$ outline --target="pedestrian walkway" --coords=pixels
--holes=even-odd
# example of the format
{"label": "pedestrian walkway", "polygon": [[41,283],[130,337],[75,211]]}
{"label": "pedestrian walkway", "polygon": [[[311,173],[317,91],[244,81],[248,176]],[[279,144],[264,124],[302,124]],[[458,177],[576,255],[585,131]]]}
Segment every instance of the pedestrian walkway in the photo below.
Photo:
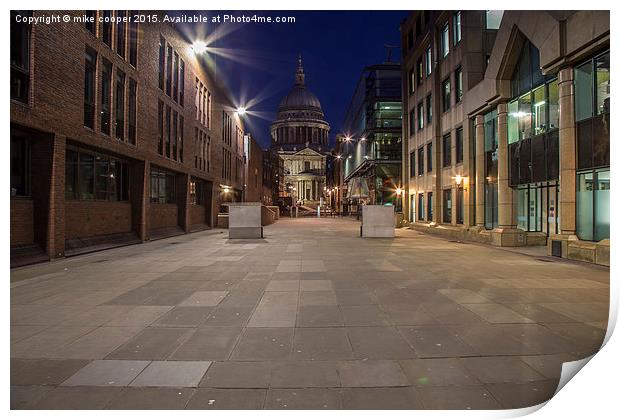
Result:
{"label": "pedestrian walkway", "polygon": [[522,407],[540,403],[554,394],[562,363],[590,355],[600,347],[607,323],[609,295],[608,268],[537,257],[474,244],[457,243],[407,230],[399,230],[395,239],[360,239],[358,222],[346,219],[283,219],[265,229],[264,240],[228,240],[226,230],[214,230],[135,245],[13,270],[11,274],[11,408],[20,409],[492,409]]}

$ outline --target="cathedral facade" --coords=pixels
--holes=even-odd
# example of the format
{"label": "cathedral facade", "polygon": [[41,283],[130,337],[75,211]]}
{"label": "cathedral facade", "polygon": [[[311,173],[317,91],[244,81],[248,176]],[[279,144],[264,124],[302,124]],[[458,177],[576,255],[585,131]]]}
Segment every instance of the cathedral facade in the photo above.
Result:
{"label": "cathedral facade", "polygon": [[298,61],[294,84],[290,91],[280,102],[277,119],[271,124],[271,147],[282,157],[284,164],[284,180],[285,190],[288,196],[292,197],[293,202],[301,202],[308,207],[316,207],[324,195],[324,190],[326,183],[326,174],[329,132],[330,126],[325,120],[321,105],[317,97],[305,86],[305,75],[300,55]]}

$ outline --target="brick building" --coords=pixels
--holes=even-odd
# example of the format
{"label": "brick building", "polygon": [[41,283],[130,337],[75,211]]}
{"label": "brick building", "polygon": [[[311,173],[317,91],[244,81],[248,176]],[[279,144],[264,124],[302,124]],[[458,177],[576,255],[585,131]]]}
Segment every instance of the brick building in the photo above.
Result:
{"label": "brick building", "polygon": [[609,264],[609,196],[610,192],[609,125],[609,11],[416,11],[401,24],[401,41],[403,56],[403,175],[406,190],[404,215],[414,229],[501,246],[547,245],[551,255]]}
{"label": "brick building", "polygon": [[[11,242],[13,262],[62,257],[87,250],[141,241],[208,228],[214,224],[222,202],[241,200],[243,185],[243,123],[235,113],[229,95],[207,67],[203,56],[191,50],[192,41],[167,22],[153,23],[124,22],[122,18],[135,16],[135,11],[73,11],[66,13],[75,18],[85,17],[87,22],[75,23],[29,24],[22,22],[26,16],[51,15],[50,11],[41,12],[13,11],[11,15]],[[110,23],[115,17],[121,23]]]}

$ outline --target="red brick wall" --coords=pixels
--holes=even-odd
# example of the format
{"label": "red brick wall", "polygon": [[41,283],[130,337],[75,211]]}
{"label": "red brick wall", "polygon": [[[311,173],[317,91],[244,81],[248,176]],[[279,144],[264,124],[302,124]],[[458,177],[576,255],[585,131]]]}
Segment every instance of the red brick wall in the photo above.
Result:
{"label": "red brick wall", "polygon": [[177,204],[166,204],[150,203],[150,229],[154,229],[164,227],[171,227],[178,226],[178,208]]}
{"label": "red brick wall", "polygon": [[[11,100],[10,111],[11,125],[30,130],[37,130],[44,139],[33,149],[32,178],[37,180],[37,186],[33,185],[34,240],[56,257],[64,254],[64,241],[77,235],[134,229],[142,239],[148,239],[148,229],[164,226],[186,225],[189,220],[185,203],[165,209],[158,208],[152,216],[149,209],[159,207],[148,203],[148,167],[155,165],[188,176],[192,176],[209,182],[207,225],[214,223],[219,207],[219,184],[227,184],[240,191],[242,184],[233,180],[223,180],[221,176],[222,148],[226,147],[232,151],[234,159],[242,154],[242,137],[238,145],[234,144],[234,126],[232,146],[222,146],[222,111],[235,108],[224,86],[207,71],[202,59],[194,55],[190,48],[190,42],[172,25],[162,23],[139,24],[137,68],[132,66],[108,46],[78,23],[61,23],[33,25],[31,47],[31,80],[30,99],[27,105]],[[92,217],[88,223],[94,223],[91,227],[76,227],[71,219],[72,204],[64,207],[64,142],[84,146],[132,162],[131,199],[132,210],[126,219],[132,226],[123,225],[120,229],[112,220],[110,226],[104,227]],[[111,110],[112,136],[102,134],[97,119],[94,131],[83,126],[84,59],[86,46],[97,51],[98,61],[96,76],[96,116],[100,110],[100,94],[101,60],[105,58],[113,64],[112,105]],[[127,77],[137,81],[137,125],[135,145],[114,139],[115,92],[114,81],[117,70],[122,70]],[[158,59],[160,34],[164,37],[185,62],[184,96],[185,102],[183,107],[171,100],[158,88]],[[209,172],[194,168],[194,127],[201,125],[196,121],[195,94],[195,77],[200,78],[212,94],[212,127],[201,127],[211,138],[211,163]],[[157,112],[159,99],[177,111],[184,117],[184,162],[176,162],[158,154]],[[62,11],[61,13],[81,17],[83,11]],[[35,11],[34,16],[54,14],[58,11]],[[233,114],[234,124],[243,127],[243,123]]]}
{"label": "red brick wall", "polygon": [[258,143],[252,138],[250,142],[249,148],[248,171],[246,183],[246,194],[245,199],[249,202],[262,202],[262,189],[263,153]]}
{"label": "red brick wall", "polygon": [[10,199],[10,230],[11,228],[10,242],[10,246],[32,244],[34,241],[33,204],[33,199],[25,198]]}
{"label": "red brick wall", "polygon": [[66,216],[65,225],[66,239],[70,239],[108,234],[129,232],[132,230],[131,217],[131,205],[127,202],[82,201],[76,200],[67,200],[65,203],[65,212]]}
{"label": "red brick wall", "polygon": [[201,205],[190,205],[190,223],[191,225],[200,224],[205,224],[206,222],[206,211],[205,206]]}

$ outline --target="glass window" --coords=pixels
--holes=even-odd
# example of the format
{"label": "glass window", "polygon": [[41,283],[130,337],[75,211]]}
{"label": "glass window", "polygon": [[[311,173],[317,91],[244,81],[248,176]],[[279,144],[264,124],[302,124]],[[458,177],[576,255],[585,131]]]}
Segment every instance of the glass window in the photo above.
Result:
{"label": "glass window", "polygon": [[514,100],[508,103],[508,144],[514,143],[520,140],[519,131],[519,121],[518,100]]}
{"label": "glass window", "polygon": [[116,99],[115,103],[116,107],[116,125],[115,132],[116,138],[120,140],[124,140],[125,136],[125,92],[125,75],[122,71],[118,70],[116,80]]}
{"label": "glass window", "polygon": [[454,45],[456,45],[460,42],[462,38],[461,25],[461,12],[459,11],[453,15],[453,37]]}
{"label": "glass window", "polygon": [[504,11],[502,10],[486,10],[486,29],[490,29],[495,30],[499,29],[503,15]]}
{"label": "glass window", "polygon": [[443,192],[443,219],[442,217],[443,223],[451,223],[452,203],[452,190],[450,189],[445,189]]}
{"label": "glass window", "polygon": [[111,48],[112,46],[112,24],[113,26],[112,11],[103,11],[102,30],[102,41]]}
{"label": "glass window", "polygon": [[534,128],[534,135],[538,135],[543,133],[547,131],[547,126],[546,128],[547,120],[547,104],[545,98],[545,86],[543,85],[533,91],[533,116],[532,116]]}
{"label": "glass window", "polygon": [[485,152],[497,150],[497,112],[498,111],[494,110],[489,112],[484,115],[484,122]]}
{"label": "glass window", "polygon": [[417,113],[418,125],[418,129],[423,129],[424,127],[424,113],[423,104],[424,103],[420,102],[417,107]]}
{"label": "glass window", "polygon": [[90,128],[94,128],[95,120],[95,76],[96,72],[97,52],[87,47],[85,54],[84,92],[84,125]]}
{"label": "glass window", "polygon": [[173,56],[173,52],[172,48],[169,44],[167,47],[166,62],[166,93],[168,96],[172,96],[172,74]]}
{"label": "glass window", "polygon": [[548,105],[549,120],[548,122],[550,130],[557,129],[559,128],[559,116],[560,112],[559,103],[559,90],[558,83],[557,79],[548,84]]}
{"label": "glass window", "polygon": [[33,12],[23,12],[11,11],[10,36],[10,60],[11,64],[10,77],[10,92],[11,98],[22,102],[27,103],[29,98],[30,66],[30,54],[31,26],[21,22],[17,22],[16,15],[21,14],[24,16],[31,16]]}
{"label": "glass window", "polygon": [[117,31],[116,36],[116,51],[121,57],[125,58],[126,40],[126,26],[125,19],[126,11],[118,11],[117,22],[118,22],[116,27]]}
{"label": "glass window", "polygon": [[427,151],[427,172],[431,172],[433,169],[433,157],[432,150],[433,146],[432,143],[428,143],[426,147]]}
{"label": "glass window", "polygon": [[431,222],[433,219],[433,194],[432,192],[428,192],[427,197],[428,208],[427,217],[427,221]]}
{"label": "glass window", "polygon": [[136,107],[137,99],[137,84],[135,80],[130,78],[129,80],[128,93],[128,142],[131,144],[136,144],[136,131],[137,111]]}
{"label": "glass window", "polygon": [[158,154],[162,155],[163,153],[164,126],[164,106],[162,100],[158,101]]}
{"label": "glass window", "polygon": [[532,100],[531,95],[528,93],[518,98],[518,105],[519,108],[518,113],[518,125],[521,139],[524,139],[532,137]]}
{"label": "glass window", "polygon": [[608,169],[577,173],[577,234],[580,239],[598,241],[610,238],[610,173]]}
{"label": "glass window", "polygon": [[463,161],[463,128],[459,126],[456,130],[455,134],[456,146],[456,163],[462,163]]}
{"label": "glass window", "polygon": [[456,223],[459,224],[463,224],[464,222],[464,188],[461,186],[457,186],[456,205],[457,209],[456,214]]}
{"label": "glass window", "polygon": [[178,91],[179,69],[179,57],[177,52],[174,52],[173,57],[173,65],[172,88],[172,96],[175,101],[179,100],[178,99]]}
{"label": "glass window", "polygon": [[413,68],[409,70],[408,84],[409,90],[409,94],[413,94],[415,91],[415,72]]}
{"label": "glass window", "polygon": [[432,72],[432,50],[430,46],[428,46],[425,52],[425,58],[426,76],[428,77]]}
{"label": "glass window", "polygon": [[97,13],[96,10],[86,10],[85,13],[85,26],[87,30],[93,34],[95,34],[96,30],[96,17]]}
{"label": "glass window", "polygon": [[429,94],[426,99],[427,120],[427,124],[428,122],[430,124],[432,121],[432,95]]}
{"label": "glass window", "polygon": [[178,115],[177,111],[173,111],[172,118],[172,131],[171,135],[172,143],[172,158],[173,160],[177,160],[177,150],[178,128]]}
{"label": "glass window", "polygon": [[610,114],[610,56],[608,52],[596,58],[595,59],[595,65],[596,71],[595,75],[596,103],[596,114]]}
{"label": "glass window", "polygon": [[24,137],[12,135],[10,143],[10,171],[11,197],[18,196],[30,196],[30,165],[31,161],[30,154],[30,141]]}
{"label": "glass window", "polygon": [[424,151],[423,147],[420,147],[418,150],[418,175],[423,175],[424,173]]}
{"label": "glass window", "polygon": [[180,65],[179,86],[179,104],[184,107],[184,96],[185,74],[185,65],[183,60],[180,60]]}
{"label": "glass window", "polygon": [[592,66],[591,62],[588,62],[575,69],[575,107],[576,119],[577,121],[589,118],[593,115],[592,109],[593,105],[593,81]]}
{"label": "glass window", "polygon": [[82,200],[90,200],[94,199],[94,155],[85,153],[79,153],[78,176],[78,197]]}
{"label": "glass window", "polygon": [[442,147],[442,156],[443,168],[451,166],[452,162],[451,155],[452,142],[451,141],[451,134],[449,133],[443,136]]}
{"label": "glass window", "polygon": [[[137,51],[138,29],[138,23],[133,20],[129,24],[129,29],[128,27],[129,35],[129,62],[133,67],[137,67]],[[133,14],[136,12],[132,12],[132,16]]]}
{"label": "glass window", "polygon": [[95,158],[95,196],[97,200],[105,200],[111,192],[110,187],[116,184],[109,184],[110,170],[110,164],[109,160],[101,156],[97,155]]}
{"label": "glass window", "polygon": [[112,64],[107,60],[102,58],[101,85],[101,97],[100,101],[101,105],[100,116],[100,129],[102,133],[110,135],[111,102],[112,86]]}
{"label": "glass window", "polygon": [[457,103],[461,102],[463,97],[463,81],[462,76],[463,76],[461,67],[458,67],[455,72],[456,102]]}
{"label": "glass window", "polygon": [[159,46],[159,54],[158,71],[158,75],[159,89],[164,90],[165,68],[165,39],[160,35]]}
{"label": "glass window", "polygon": [[424,220],[424,195],[423,193],[419,193],[418,196],[418,220]]}
{"label": "glass window", "polygon": [[447,79],[442,82],[442,107],[444,112],[448,111],[450,107],[451,103],[451,92],[450,79]]}
{"label": "glass window", "polygon": [[415,132],[415,109],[412,109],[409,113],[409,134],[410,136],[414,134]]}
{"label": "glass window", "polygon": [[171,110],[170,106],[166,106],[165,127],[166,152],[166,157],[170,158],[171,148]]}
{"label": "glass window", "polygon": [[77,151],[71,150],[66,150],[65,167],[65,199],[78,199],[78,155]]}
{"label": "glass window", "polygon": [[417,62],[417,67],[416,71],[417,79],[417,83],[418,85],[422,84],[423,80],[423,74],[424,76],[423,67],[423,63],[422,58],[419,58]]}
{"label": "glass window", "polygon": [[594,240],[598,241],[605,239],[610,238],[610,170],[596,171],[596,187],[594,193]]}
{"label": "glass window", "polygon": [[594,240],[594,224],[593,220],[594,198],[594,172],[589,172],[587,173],[582,173],[577,175],[577,195],[576,199],[577,231],[578,237],[583,240]]}
{"label": "glass window", "polygon": [[414,177],[415,175],[415,151],[411,152],[410,153],[410,177]]}
{"label": "glass window", "polygon": [[447,23],[443,26],[441,36],[442,56],[445,57],[449,54],[449,24]]}
{"label": "glass window", "polygon": [[151,193],[150,202],[155,203],[163,204],[170,203],[175,203],[175,175],[171,173],[156,169],[152,169],[150,178],[151,188]]}

